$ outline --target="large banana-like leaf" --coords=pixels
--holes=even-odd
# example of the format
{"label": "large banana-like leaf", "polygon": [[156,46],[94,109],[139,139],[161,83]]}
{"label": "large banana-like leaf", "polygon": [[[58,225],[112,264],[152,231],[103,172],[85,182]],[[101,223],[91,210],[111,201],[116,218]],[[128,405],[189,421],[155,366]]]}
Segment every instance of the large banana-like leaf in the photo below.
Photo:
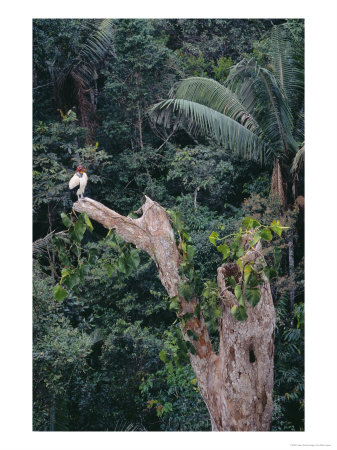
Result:
{"label": "large banana-like leaf", "polygon": [[157,123],[166,127],[171,126],[173,121],[173,127],[184,127],[192,132],[212,136],[221,144],[227,148],[246,158],[258,160],[262,163],[268,150],[265,142],[255,133],[226,115],[207,106],[188,100],[175,98],[162,101],[153,106],[149,111],[152,118]]}

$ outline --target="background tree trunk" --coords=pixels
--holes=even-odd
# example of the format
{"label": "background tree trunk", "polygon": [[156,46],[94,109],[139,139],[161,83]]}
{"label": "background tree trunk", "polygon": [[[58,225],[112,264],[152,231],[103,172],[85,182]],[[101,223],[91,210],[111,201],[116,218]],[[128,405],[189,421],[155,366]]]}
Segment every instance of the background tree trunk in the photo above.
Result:
{"label": "background tree trunk", "polygon": [[289,266],[290,288],[290,307],[291,323],[293,323],[294,317],[294,313],[295,291],[295,272],[294,251],[294,238],[292,230],[291,229],[288,243],[289,261]]}
{"label": "background tree trunk", "polygon": [[[188,320],[181,328],[184,339],[192,344],[196,350],[195,354],[189,353],[189,357],[198,382],[199,389],[210,414],[213,431],[265,431],[269,430],[272,413],[273,369],[275,314],[269,283],[266,278],[261,289],[261,300],[255,308],[248,306],[248,319],[244,322],[237,321],[230,313],[234,295],[225,283],[226,274],[235,264],[231,263],[222,265],[218,270],[219,297],[222,303],[222,316],[219,320],[220,341],[218,355],[213,351],[202,312]],[[146,251],[156,263],[160,279],[170,297],[178,296],[180,304],[178,315],[194,313],[199,301],[196,297],[188,302],[178,294],[178,285],[181,280],[178,271],[181,258],[175,242],[175,237],[166,212],[159,204],[146,197],[146,201],[142,208],[143,216],[137,219],[125,217],[89,198],[82,199],[72,206],[76,212],[86,212],[90,218],[100,223],[108,229],[113,229],[124,240],[132,243],[138,248]],[[255,250],[250,251],[247,257],[255,261],[260,257],[261,247],[257,246]],[[197,337],[196,341],[188,336],[188,330],[193,331]]]}
{"label": "background tree trunk", "polygon": [[55,431],[55,401],[56,403],[55,397],[55,393],[53,393],[51,397],[50,407],[49,414],[49,431]]}
{"label": "background tree trunk", "polygon": [[283,181],[283,179],[281,169],[278,158],[276,158],[276,159],[273,170],[271,182],[270,195],[272,197],[278,198],[279,199],[281,203],[283,208],[286,208],[286,196],[284,192]]}

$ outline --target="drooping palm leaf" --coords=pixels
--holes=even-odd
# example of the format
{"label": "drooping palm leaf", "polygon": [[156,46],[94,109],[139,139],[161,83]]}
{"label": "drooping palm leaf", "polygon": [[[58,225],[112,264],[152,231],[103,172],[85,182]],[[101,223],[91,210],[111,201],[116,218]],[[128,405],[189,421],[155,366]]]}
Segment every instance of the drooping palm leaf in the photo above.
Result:
{"label": "drooping palm leaf", "polygon": [[291,173],[294,174],[298,172],[302,169],[304,163],[305,149],[305,145],[303,145],[298,151],[295,156],[293,160],[291,169]]}
{"label": "drooping palm leaf", "polygon": [[48,252],[48,249],[51,244],[53,236],[60,236],[65,237],[67,233],[63,232],[60,232],[56,233],[52,231],[44,237],[39,239],[35,240],[32,244],[33,255],[39,255],[45,253],[43,252]]}
{"label": "drooping palm leaf", "polygon": [[198,103],[211,108],[231,118],[252,131],[258,132],[258,125],[254,118],[240,102],[237,96],[231,90],[212,79],[197,77],[190,77],[179,82],[170,92],[170,98],[183,99]]}
{"label": "drooping palm leaf", "polygon": [[303,104],[297,115],[295,127],[294,132],[294,138],[299,142],[303,142],[304,140],[304,131],[305,133],[304,122],[305,119],[304,114],[304,104]]}
{"label": "drooping palm leaf", "polygon": [[87,84],[91,82],[97,63],[101,61],[108,51],[112,49],[112,41],[114,26],[114,19],[105,19],[97,22],[91,23],[84,20],[79,31],[81,33],[87,34],[87,37],[79,50],[77,57],[73,60],[65,67],[64,66],[58,75],[59,80],[65,80],[70,73],[75,73],[82,78],[83,82]]}
{"label": "drooping palm leaf", "polygon": [[273,149],[276,154],[281,157],[297,151],[297,145],[292,136],[293,126],[293,117],[288,103],[284,95],[281,87],[275,76],[268,69],[261,67],[253,60],[243,60],[232,68],[227,83],[229,88],[236,92],[239,99],[248,111],[253,111],[255,119],[259,124],[263,138]]}
{"label": "drooping palm leaf", "polygon": [[303,104],[304,100],[304,76],[303,53],[294,40],[285,25],[279,25],[272,28],[271,32],[272,54],[272,62],[275,76],[278,80],[291,109],[293,116],[296,116]]}
{"label": "drooping palm leaf", "polygon": [[150,113],[152,117],[157,123],[166,127],[173,123],[174,128],[184,127],[191,132],[212,136],[221,144],[227,148],[246,158],[257,160],[264,162],[264,156],[268,150],[266,144],[253,132],[231,118],[207,106],[189,100],[181,99],[169,99],[158,103],[151,108]]}
{"label": "drooping palm leaf", "polygon": [[[276,156],[289,162],[298,150],[298,139],[294,132],[301,127],[301,121],[298,122],[298,115],[300,104],[301,94],[293,95],[295,89],[301,87],[301,75],[300,64],[295,64],[296,60],[287,31],[280,28],[273,32],[272,40],[273,56],[274,65],[269,69],[259,66],[254,59],[244,60],[232,68],[225,87],[213,80],[197,77],[192,77],[181,81],[170,91],[170,99],[159,103],[152,108],[151,113],[153,119],[167,127],[173,123],[173,127],[183,126],[190,130],[214,136],[217,140],[245,157],[260,158],[263,151],[267,158],[271,153]],[[292,96],[292,102],[288,98],[287,93]],[[241,130],[240,126],[244,127],[245,131]]]}
{"label": "drooping palm leaf", "polygon": [[95,73],[97,65],[106,55],[108,51],[112,49],[112,41],[114,26],[114,19],[104,19],[97,25],[92,25],[89,31],[89,36],[79,52],[78,58],[71,70],[71,71],[76,73],[79,78],[80,75],[86,84],[90,83]]}

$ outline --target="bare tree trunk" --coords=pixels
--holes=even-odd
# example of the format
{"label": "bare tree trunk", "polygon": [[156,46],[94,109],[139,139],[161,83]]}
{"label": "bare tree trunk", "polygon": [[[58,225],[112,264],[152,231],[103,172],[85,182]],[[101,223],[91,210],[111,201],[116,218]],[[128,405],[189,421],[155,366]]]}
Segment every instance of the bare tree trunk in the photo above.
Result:
{"label": "bare tree trunk", "polygon": [[143,149],[143,143],[142,126],[142,122],[140,105],[140,101],[138,99],[137,104],[137,120],[138,118],[137,126],[139,134],[139,144],[141,149]]}
{"label": "bare tree trunk", "polygon": [[295,293],[295,280],[294,273],[295,273],[294,269],[295,265],[294,260],[294,239],[292,231],[291,230],[288,243],[289,261],[289,266],[290,288],[290,308],[291,320],[293,324],[294,309]]}
{"label": "bare tree trunk", "polygon": [[148,169],[146,167],[146,172],[150,183],[150,187],[151,195],[153,198],[155,194],[154,191],[154,185],[153,180]]}
{"label": "bare tree trunk", "polygon": [[194,209],[197,209],[197,200],[198,188],[195,188],[194,195]]}
{"label": "bare tree trunk", "polygon": [[270,196],[275,197],[279,199],[284,209],[286,206],[286,197],[284,191],[282,174],[281,169],[278,158],[276,158],[276,159],[273,170],[271,182]]}
{"label": "bare tree trunk", "polygon": [[[139,145],[142,150],[143,148],[143,141],[142,124],[141,107],[139,97],[137,100],[137,125],[139,137]],[[135,80],[137,89],[138,89],[139,81],[139,74],[137,71],[135,74]]]}
{"label": "bare tree trunk", "polygon": [[[276,158],[275,164],[273,170],[271,183],[270,196],[279,199],[282,205],[283,213],[285,213],[287,207],[286,196],[284,192],[283,181],[281,169],[278,158]],[[294,256],[293,237],[293,233],[290,229],[290,237],[288,242],[289,262],[290,289],[290,307],[291,319],[293,322],[293,315],[295,294],[294,281]],[[293,193],[295,196],[295,184],[293,184]]]}
{"label": "bare tree trunk", "polygon": [[[225,264],[218,269],[218,278],[219,296],[222,303],[222,316],[219,322],[220,343],[218,355],[213,351],[202,312],[188,320],[181,328],[184,339],[192,344],[196,354],[189,353],[189,357],[198,382],[199,389],[208,409],[214,431],[268,431],[272,414],[273,369],[275,314],[269,283],[266,278],[261,289],[261,300],[255,308],[248,307],[248,319],[244,322],[239,322],[230,314],[230,305],[233,300],[233,294],[225,283],[226,272],[233,264]],[[146,251],[155,261],[160,279],[170,297],[178,296],[180,305],[178,316],[194,312],[199,302],[198,298],[193,298],[188,302],[178,294],[178,285],[180,281],[178,270],[181,258],[176,245],[174,234],[165,210],[157,203],[146,197],[146,201],[142,208],[143,216],[137,219],[122,216],[94,200],[86,198],[74,203],[73,208],[78,212],[86,212],[90,218],[115,231],[124,240],[132,243],[138,248]],[[251,251],[249,257],[256,261],[260,256],[260,246]],[[188,334],[189,329],[195,333],[197,340],[191,339]]]}
{"label": "bare tree trunk", "polygon": [[[50,252],[48,248],[47,247],[47,252],[50,266],[51,274],[53,281],[55,281],[55,273],[54,269],[55,265],[55,255],[53,251]],[[52,212],[48,203],[48,214],[49,230],[49,234],[51,234],[53,233],[52,226],[53,228],[52,216]]]}

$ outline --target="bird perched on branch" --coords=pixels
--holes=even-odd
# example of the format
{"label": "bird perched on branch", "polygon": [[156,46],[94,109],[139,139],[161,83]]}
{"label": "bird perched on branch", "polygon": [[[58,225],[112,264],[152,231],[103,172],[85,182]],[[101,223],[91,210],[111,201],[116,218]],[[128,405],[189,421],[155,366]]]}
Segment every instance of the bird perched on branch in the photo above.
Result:
{"label": "bird perched on branch", "polygon": [[[76,172],[69,182],[69,188],[71,193],[71,197],[73,202],[82,198],[87,184],[88,178],[85,168],[81,165],[80,165],[76,168]],[[76,196],[77,194],[77,198],[76,200]]]}

